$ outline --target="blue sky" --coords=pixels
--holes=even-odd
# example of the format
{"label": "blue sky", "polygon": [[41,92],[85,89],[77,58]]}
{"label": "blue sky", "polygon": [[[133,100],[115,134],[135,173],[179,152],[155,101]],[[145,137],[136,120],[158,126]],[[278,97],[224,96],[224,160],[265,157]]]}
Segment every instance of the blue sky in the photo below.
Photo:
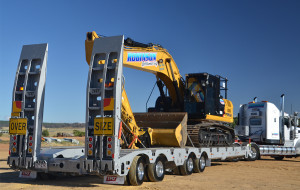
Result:
{"label": "blue sky", "polygon": [[[85,54],[84,43],[86,32],[93,31],[106,36],[123,35],[145,43],[151,42],[160,44],[168,50],[176,62],[183,77],[186,73],[205,72],[220,75],[229,78],[229,99],[234,103],[236,115],[240,104],[247,103],[256,96],[261,100],[267,100],[279,105],[281,93],[286,93],[286,110],[290,112],[292,103],[293,110],[300,111],[300,74],[300,1],[284,0],[267,0],[189,1],[91,1],[23,1],[0,1],[0,120],[7,119],[10,115],[13,83],[22,46],[26,44],[49,43],[49,49],[44,116],[44,122],[84,122],[88,66],[85,61]],[[145,111],[145,104],[155,81],[155,75],[125,68],[126,88],[133,111]],[[154,104],[155,98],[159,94],[157,89],[148,105]]]}

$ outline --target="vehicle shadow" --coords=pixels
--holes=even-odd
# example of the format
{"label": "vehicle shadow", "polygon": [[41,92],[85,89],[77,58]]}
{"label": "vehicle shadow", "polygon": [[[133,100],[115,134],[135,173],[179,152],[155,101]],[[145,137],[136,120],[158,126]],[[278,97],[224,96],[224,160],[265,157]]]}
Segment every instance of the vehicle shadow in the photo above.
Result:
{"label": "vehicle shadow", "polygon": [[[7,172],[1,172],[0,175],[0,184],[3,183],[17,183],[21,184],[40,185],[58,186],[69,187],[98,187],[97,184],[103,184],[103,177],[102,179],[98,176],[61,176],[49,179],[33,179],[19,178],[19,172],[15,171],[11,171]],[[5,169],[6,170],[5,168],[1,168],[1,170]]]}
{"label": "vehicle shadow", "polygon": [[213,162],[212,161],[211,166],[215,166],[222,165],[222,163],[217,162]]}
{"label": "vehicle shadow", "polygon": [[275,161],[280,162],[300,162],[300,160],[288,160],[284,159],[282,160],[268,159],[267,159],[262,158],[258,160],[268,161],[272,161],[275,162],[273,161],[277,162]]}

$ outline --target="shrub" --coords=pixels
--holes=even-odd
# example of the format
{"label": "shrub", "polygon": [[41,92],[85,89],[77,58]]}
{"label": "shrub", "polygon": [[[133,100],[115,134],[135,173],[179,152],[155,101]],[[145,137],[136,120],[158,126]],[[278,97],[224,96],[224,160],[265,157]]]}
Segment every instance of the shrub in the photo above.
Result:
{"label": "shrub", "polygon": [[42,136],[47,137],[49,137],[49,131],[46,129],[42,131]]}
{"label": "shrub", "polygon": [[82,132],[77,130],[73,130],[74,137],[75,136],[76,136],[80,137],[85,136],[85,132]]}

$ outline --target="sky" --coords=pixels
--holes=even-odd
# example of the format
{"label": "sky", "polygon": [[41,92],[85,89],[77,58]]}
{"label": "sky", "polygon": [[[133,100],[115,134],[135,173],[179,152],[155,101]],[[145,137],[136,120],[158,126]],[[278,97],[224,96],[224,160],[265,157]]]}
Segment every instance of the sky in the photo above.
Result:
{"label": "sky", "polygon": [[[9,120],[12,104],[12,93],[17,66],[23,45],[43,43],[49,43],[44,113],[44,122],[85,122],[86,100],[86,90],[88,71],[88,66],[85,60],[85,40],[87,32],[95,31],[99,34],[106,36],[124,35],[140,42],[161,44],[173,57],[183,78],[187,73],[207,72],[216,75],[220,75],[228,78],[228,99],[232,101],[234,106],[234,114],[237,115],[240,104],[245,104],[257,96],[259,101],[266,100],[274,103],[279,106],[281,93],[285,94],[286,112],[300,111],[300,1],[294,0],[245,0],[177,1],[173,0],[157,1],[130,1],[85,1],[81,0],[25,1],[0,1],[0,120]],[[157,78],[152,74],[124,68],[125,86],[133,112],[144,112],[146,108],[146,101]],[[148,106],[154,106],[156,98],[159,94],[157,88],[149,101]]]}

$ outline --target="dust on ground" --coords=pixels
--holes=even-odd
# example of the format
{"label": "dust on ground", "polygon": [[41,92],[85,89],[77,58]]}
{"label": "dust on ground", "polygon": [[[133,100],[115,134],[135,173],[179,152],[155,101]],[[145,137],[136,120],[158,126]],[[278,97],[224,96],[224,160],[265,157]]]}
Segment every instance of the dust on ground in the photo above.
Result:
{"label": "dust on ground", "polygon": [[149,190],[168,189],[224,189],[290,189],[300,189],[300,158],[285,159],[282,161],[277,161],[269,157],[262,157],[262,160],[258,160],[253,162],[242,161],[236,162],[213,162],[212,167],[207,167],[203,173],[195,173],[190,176],[166,175],[164,180],[161,182],[144,182],[140,187],[101,184],[101,179],[97,176],[59,177],[61,178],[46,180],[38,180],[18,178],[18,172],[12,170],[7,166],[8,144],[4,144],[0,143],[0,183],[1,189],[7,189],[11,190],[16,189],[41,189],[45,190],[66,189],[120,189],[124,190],[129,189],[145,189]]}

